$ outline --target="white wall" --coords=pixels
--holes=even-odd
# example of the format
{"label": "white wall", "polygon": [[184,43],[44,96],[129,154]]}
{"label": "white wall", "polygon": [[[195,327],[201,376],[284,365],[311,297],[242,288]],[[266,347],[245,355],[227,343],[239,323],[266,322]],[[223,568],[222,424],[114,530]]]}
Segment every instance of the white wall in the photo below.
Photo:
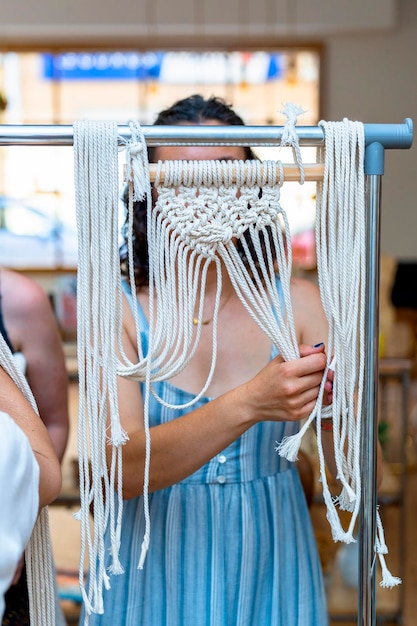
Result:
{"label": "white wall", "polygon": [[390,28],[395,24],[397,0],[163,0],[67,0],[38,0],[32,3],[25,0],[2,0],[0,20],[0,45],[7,46],[19,44],[26,47],[32,45],[97,45],[120,45],[121,41],[127,45],[143,46],[190,45],[206,45],[202,39],[209,37],[208,45],[212,46],[216,42],[228,45],[237,40],[248,43],[251,39],[301,36],[306,37],[321,35],[334,32],[371,31]]}
{"label": "white wall", "polygon": [[[323,103],[323,118],[337,121],[345,117],[371,123],[401,123],[405,117],[413,118],[417,128],[417,0],[226,0],[135,0],[120,0],[116,3],[109,0],[40,0],[33,4],[24,0],[2,0],[0,20],[0,47],[63,46],[67,45],[121,47],[193,47],[276,45],[296,40],[322,43],[325,48]],[[413,149],[386,151],[386,172],[383,178],[382,251],[400,258],[417,258],[417,214],[415,181],[417,177],[417,151]]]}
{"label": "white wall", "polygon": [[[407,116],[414,120],[414,132],[417,133],[417,0],[399,0],[398,28],[388,33],[328,37],[327,44],[323,117],[330,120],[338,120],[346,117],[368,123],[401,123]],[[385,174],[382,180],[382,222],[381,243],[382,251],[402,259],[409,258],[417,259],[417,138],[410,150],[386,150]]]}

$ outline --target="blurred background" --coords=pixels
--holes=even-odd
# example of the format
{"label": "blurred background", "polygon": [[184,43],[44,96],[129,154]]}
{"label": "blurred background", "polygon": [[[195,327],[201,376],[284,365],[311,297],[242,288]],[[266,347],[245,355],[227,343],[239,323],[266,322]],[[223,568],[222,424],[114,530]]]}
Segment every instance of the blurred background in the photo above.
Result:
{"label": "blurred background", "polygon": [[[3,124],[70,124],[79,119],[104,119],[126,124],[129,119],[136,119],[142,124],[152,124],[158,112],[178,99],[194,93],[220,96],[233,103],[247,124],[258,125],[276,125],[285,123],[285,119],[280,112],[286,102],[302,103],[305,113],[299,123],[306,125],[317,124],[319,111],[320,53],[318,49],[286,48],[281,50],[188,52],[184,51],[116,51],[45,53],[10,52],[0,55],[0,75],[3,80]],[[22,268],[34,267],[67,268],[75,267],[77,258],[75,224],[72,149],[56,147],[9,147],[1,149],[0,192],[0,263]],[[314,183],[307,183],[303,186],[289,185],[283,191],[294,235],[300,243],[295,263],[314,267],[314,239],[309,238],[314,222]],[[261,158],[292,159],[289,151],[261,147],[257,152]],[[313,162],[316,156],[305,151],[304,162]]]}

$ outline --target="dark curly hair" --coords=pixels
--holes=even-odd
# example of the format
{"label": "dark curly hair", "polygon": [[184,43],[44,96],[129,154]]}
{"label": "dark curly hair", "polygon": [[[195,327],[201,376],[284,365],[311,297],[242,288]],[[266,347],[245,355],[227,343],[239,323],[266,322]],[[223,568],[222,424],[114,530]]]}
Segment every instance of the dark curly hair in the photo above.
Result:
{"label": "dark curly hair", "polygon": [[[204,98],[200,95],[196,94],[178,101],[168,108],[160,112],[153,125],[179,125],[183,123],[189,123],[198,125],[210,120],[216,120],[224,125],[245,125],[242,119],[222,98],[216,97]],[[145,201],[136,201],[134,205],[133,228],[133,243],[135,280],[137,289],[148,285],[148,274],[149,270],[148,261],[147,230],[147,210]],[[129,276],[129,263],[127,245],[127,217],[122,230],[124,241],[120,249],[121,271],[124,276]],[[250,146],[242,146],[245,152],[245,159],[257,159]],[[125,187],[122,198],[126,208],[128,205],[128,187]],[[155,158],[155,148],[151,147],[148,150],[149,161],[153,162]],[[242,245],[238,241],[238,247]]]}

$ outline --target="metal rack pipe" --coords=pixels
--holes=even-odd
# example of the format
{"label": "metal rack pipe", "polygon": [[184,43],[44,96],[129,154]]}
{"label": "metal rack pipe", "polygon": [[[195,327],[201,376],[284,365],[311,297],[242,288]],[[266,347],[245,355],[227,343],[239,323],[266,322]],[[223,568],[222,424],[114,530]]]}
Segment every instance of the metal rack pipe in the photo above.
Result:
{"label": "metal rack pipe", "polygon": [[[280,146],[284,128],[280,126],[207,126],[177,125],[175,126],[143,126],[142,129],[148,146],[185,145],[236,145],[259,146]],[[73,144],[73,125],[0,125],[0,146],[14,145],[31,146],[65,146]],[[413,133],[413,126],[411,118],[406,118],[402,124],[364,124],[366,144],[378,142],[385,148],[408,148],[412,145]],[[295,128],[301,146],[318,146],[324,143],[323,129],[319,126],[300,126]],[[121,146],[132,135],[129,126],[118,126]]]}

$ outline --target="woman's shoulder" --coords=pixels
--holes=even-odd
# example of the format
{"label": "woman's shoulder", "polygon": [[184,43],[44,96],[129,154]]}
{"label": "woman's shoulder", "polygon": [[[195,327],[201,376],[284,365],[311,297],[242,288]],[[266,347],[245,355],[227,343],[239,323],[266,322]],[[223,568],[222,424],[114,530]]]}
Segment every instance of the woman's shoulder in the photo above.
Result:
{"label": "woman's shoulder", "polygon": [[44,312],[46,308],[50,306],[48,295],[41,285],[33,279],[17,271],[6,269],[1,269],[1,286],[2,304],[5,311],[12,315],[25,313],[31,315],[37,312]]}
{"label": "woman's shoulder", "polygon": [[321,299],[319,288],[316,282],[309,279],[296,277],[291,282],[291,298],[294,316],[299,338],[302,343],[310,343],[314,344],[326,340],[328,331],[328,326]]}
{"label": "woman's shoulder", "polygon": [[312,278],[296,277],[291,278],[291,295],[292,299],[305,298],[320,298],[320,294],[318,285],[316,280]]}

